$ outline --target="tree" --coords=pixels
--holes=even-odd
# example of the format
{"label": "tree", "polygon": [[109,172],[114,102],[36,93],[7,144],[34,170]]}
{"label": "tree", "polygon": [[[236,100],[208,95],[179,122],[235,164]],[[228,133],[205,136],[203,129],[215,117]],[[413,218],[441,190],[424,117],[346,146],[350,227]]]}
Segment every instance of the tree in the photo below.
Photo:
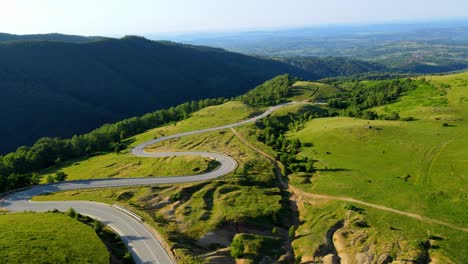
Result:
{"label": "tree", "polygon": [[315,169],[314,166],[315,161],[312,159],[308,159],[306,164],[305,167],[306,172],[311,173],[309,172],[314,172]]}
{"label": "tree", "polygon": [[231,254],[232,257],[235,258],[241,258],[244,253],[244,247],[243,243],[242,238],[238,233],[234,238],[230,246]]}
{"label": "tree", "polygon": [[50,184],[55,182],[55,180],[53,176],[52,175],[48,175],[47,178],[47,183]]}
{"label": "tree", "polygon": [[120,155],[120,146],[118,145],[117,144],[114,148],[114,153],[118,155],[119,153]]}
{"label": "tree", "polygon": [[121,142],[122,141],[126,138],[126,133],[123,129],[120,133],[120,138],[119,136]]}
{"label": "tree", "polygon": [[391,113],[389,118],[391,119],[389,120],[396,120],[400,119],[399,113],[397,112],[393,112]]}
{"label": "tree", "polygon": [[55,176],[55,180],[59,182],[64,181],[68,176],[67,174],[61,171],[60,171],[56,173]]}
{"label": "tree", "polygon": [[30,181],[31,185],[36,185],[40,183],[40,175],[37,173],[32,173]]}
{"label": "tree", "polygon": [[102,226],[103,228],[102,222],[98,221],[100,220],[95,219],[95,221],[93,223],[93,227],[96,233],[98,233],[102,231]]}

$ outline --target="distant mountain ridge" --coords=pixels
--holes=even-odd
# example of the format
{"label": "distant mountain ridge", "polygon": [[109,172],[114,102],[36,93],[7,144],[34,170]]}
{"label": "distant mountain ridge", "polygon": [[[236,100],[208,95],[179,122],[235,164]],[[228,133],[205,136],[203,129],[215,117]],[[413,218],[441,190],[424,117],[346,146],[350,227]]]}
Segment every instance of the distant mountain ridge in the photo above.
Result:
{"label": "distant mountain ridge", "polygon": [[75,35],[68,35],[56,33],[40,34],[16,35],[17,34],[0,33],[0,42],[15,41],[54,41],[61,42],[80,43],[84,43],[98,40],[105,39],[105,37],[101,37],[95,36],[90,37]]}

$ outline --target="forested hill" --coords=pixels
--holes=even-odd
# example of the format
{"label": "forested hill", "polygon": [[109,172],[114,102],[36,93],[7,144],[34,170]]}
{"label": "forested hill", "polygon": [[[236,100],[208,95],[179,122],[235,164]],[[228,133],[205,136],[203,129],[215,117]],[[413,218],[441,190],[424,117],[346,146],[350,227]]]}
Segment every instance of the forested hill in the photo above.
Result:
{"label": "forested hill", "polygon": [[388,68],[382,64],[355,59],[342,57],[325,57],[321,58],[317,57],[277,57],[276,60],[286,63],[303,70],[312,73],[320,78],[344,76],[357,75],[372,72],[388,72],[395,70]]}
{"label": "forested hill", "polygon": [[68,35],[55,33],[45,34],[18,35],[5,33],[0,33],[0,42],[13,41],[53,41],[64,42],[79,43],[83,43],[103,39],[103,37],[89,37],[74,35]]}
{"label": "forested hill", "polygon": [[105,123],[198,99],[236,96],[272,77],[284,73],[288,73],[310,79],[316,77],[292,66],[277,61],[267,60],[207,47],[182,45],[169,42],[157,42],[138,37],[126,37],[121,39],[110,39],[81,43],[42,41],[12,41],[0,43],[0,139],[0,153],[5,153],[13,150],[20,145],[29,145],[39,138],[45,136],[69,137],[74,134],[87,132]]}

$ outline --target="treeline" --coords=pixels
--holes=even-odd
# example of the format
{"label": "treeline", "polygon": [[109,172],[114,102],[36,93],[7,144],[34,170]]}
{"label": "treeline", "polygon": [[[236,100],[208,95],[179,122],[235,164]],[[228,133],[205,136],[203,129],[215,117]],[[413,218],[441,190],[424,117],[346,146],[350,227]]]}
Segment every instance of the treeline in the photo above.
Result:
{"label": "treeline", "polygon": [[300,159],[296,156],[300,151],[303,144],[299,139],[290,140],[286,138],[285,133],[290,130],[299,130],[303,128],[306,122],[314,118],[320,118],[318,117],[328,116],[328,112],[323,112],[307,111],[307,112],[295,114],[288,114],[287,116],[277,117],[270,117],[258,121],[257,125],[260,129],[256,139],[272,147],[278,154],[277,159],[281,161],[286,166],[287,172],[314,172],[314,160],[307,157]]}
{"label": "treeline", "polygon": [[241,96],[237,97],[237,99],[247,104],[255,106],[268,106],[278,104],[284,102],[287,95],[290,87],[292,86],[296,79],[291,77],[289,74],[284,74],[267,81],[253,89]]}
{"label": "treeline", "polygon": [[367,109],[369,109],[377,106],[388,104],[398,99],[403,93],[411,91],[422,85],[430,85],[424,80],[413,80],[408,78],[406,79],[384,80],[374,81],[362,81],[340,83],[334,84],[345,90],[335,98],[329,100],[328,103],[329,106],[338,110],[334,113],[351,117],[355,117],[367,119],[376,119],[380,118],[385,119],[399,119],[398,113],[394,113],[389,116],[380,116],[376,113]]}
{"label": "treeline", "polygon": [[227,101],[224,97],[215,99],[208,99],[188,102],[168,109],[160,110],[138,117],[134,117],[112,124],[106,124],[95,130],[89,133],[81,135],[74,135],[71,139],[49,138],[41,138],[31,147],[24,146],[20,147],[15,151],[4,156],[0,156],[0,191],[5,191],[37,184],[39,180],[37,172],[53,165],[75,158],[91,155],[97,152],[105,152],[117,150],[125,148],[125,138],[141,133],[149,129],[172,122],[186,119],[192,113],[208,106],[221,104]]}
{"label": "treeline", "polygon": [[321,58],[317,57],[276,57],[275,59],[299,68],[316,75],[318,79],[330,77],[345,76],[350,76],[368,73],[374,73],[379,72],[379,73],[391,71],[392,70],[381,64],[349,58],[341,57],[325,57]]}

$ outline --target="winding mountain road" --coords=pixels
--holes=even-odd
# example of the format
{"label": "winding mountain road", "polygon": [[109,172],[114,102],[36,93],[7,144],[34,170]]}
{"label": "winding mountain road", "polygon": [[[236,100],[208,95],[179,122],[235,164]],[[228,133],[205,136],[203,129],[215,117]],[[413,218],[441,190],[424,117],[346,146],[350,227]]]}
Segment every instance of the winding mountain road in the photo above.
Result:
{"label": "winding mountain road", "polygon": [[148,263],[165,264],[174,262],[151,232],[141,221],[114,207],[101,203],[86,201],[64,201],[36,202],[30,201],[31,197],[42,194],[68,190],[145,185],[162,184],[172,184],[211,180],[233,172],[237,166],[237,162],[232,158],[224,154],[209,152],[179,152],[147,153],[144,149],[149,146],[164,141],[191,135],[227,129],[254,122],[266,117],[279,108],[292,103],[287,103],[271,107],[261,115],[239,122],[223,126],[188,132],[158,138],[141,144],[132,149],[134,156],[153,158],[176,156],[200,156],[217,160],[221,165],[215,170],[203,174],[172,177],[158,177],[106,179],[94,180],[82,180],[43,185],[38,185],[26,190],[16,192],[9,195],[3,200],[3,205],[6,210],[13,212],[31,211],[42,212],[57,209],[61,211],[66,211],[71,207],[81,214],[97,219],[109,226],[122,237],[136,263]]}

